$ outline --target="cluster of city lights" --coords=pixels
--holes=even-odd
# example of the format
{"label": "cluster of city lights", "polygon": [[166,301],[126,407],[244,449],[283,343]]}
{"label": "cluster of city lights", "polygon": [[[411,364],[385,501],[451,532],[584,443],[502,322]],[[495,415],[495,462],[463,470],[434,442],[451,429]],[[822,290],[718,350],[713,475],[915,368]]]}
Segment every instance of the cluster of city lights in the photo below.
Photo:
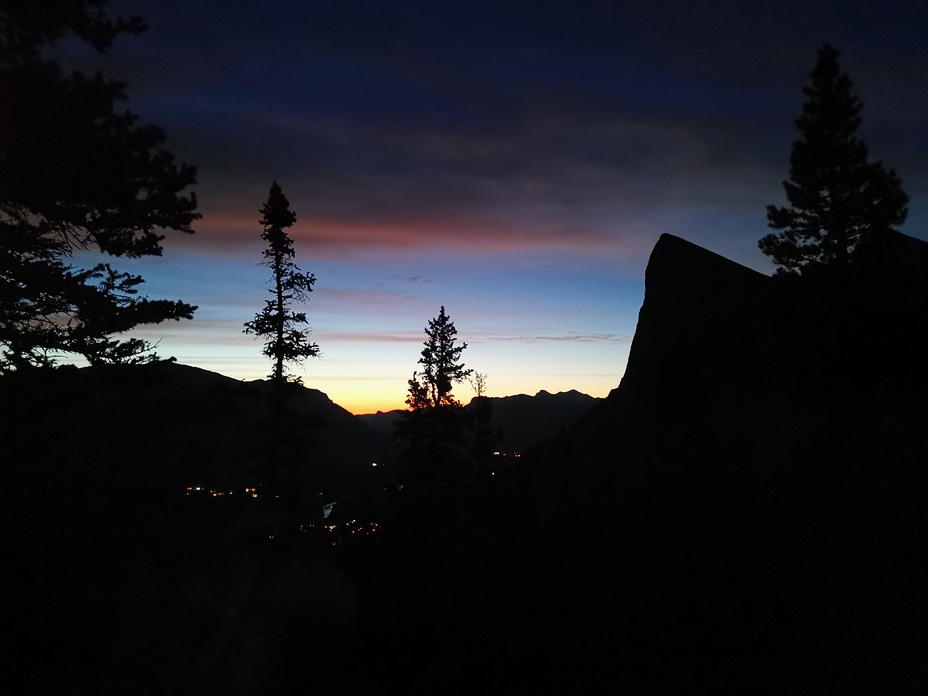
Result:
{"label": "cluster of city lights", "polygon": [[[349,540],[368,536],[375,533],[381,528],[376,522],[361,522],[355,518],[349,520],[341,522],[324,521],[321,527],[328,538],[331,546],[337,547]],[[242,495],[236,490],[226,490],[210,488],[206,486],[186,486],[186,495],[200,498],[211,497],[215,498],[236,495],[247,498],[259,498],[258,487],[245,487]],[[336,502],[323,506],[324,518],[327,519],[336,505]],[[299,525],[299,531],[306,534],[317,525],[310,523]],[[275,539],[277,533],[267,535],[269,540]],[[262,493],[262,497],[268,497]]]}
{"label": "cluster of city lights", "polygon": [[[213,497],[222,497],[228,495],[230,496],[235,494],[235,490],[225,490],[213,489],[200,486],[188,486],[186,489],[186,496],[199,495],[207,495]],[[243,494],[247,497],[258,498],[257,488],[251,487],[246,487]]]}
{"label": "cluster of city lights", "polygon": [[[338,533],[331,543],[332,547],[337,547],[349,539],[368,536],[377,532],[379,528],[378,524],[373,522],[359,523],[356,518],[340,524],[330,523],[323,526],[327,532],[334,535]],[[345,527],[349,528],[347,530],[341,529]]]}

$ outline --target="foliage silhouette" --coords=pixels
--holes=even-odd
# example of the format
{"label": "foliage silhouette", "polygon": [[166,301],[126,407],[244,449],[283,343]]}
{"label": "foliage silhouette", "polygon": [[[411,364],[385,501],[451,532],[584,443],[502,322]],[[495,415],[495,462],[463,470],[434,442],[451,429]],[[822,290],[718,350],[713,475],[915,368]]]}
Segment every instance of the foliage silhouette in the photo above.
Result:
{"label": "foliage silhouette", "polygon": [[191,223],[198,219],[196,195],[182,193],[196,182],[196,168],[175,162],[173,155],[162,148],[165,132],[152,125],[139,125],[137,115],[116,108],[126,97],[126,85],[96,75],[92,78],[76,73],[65,77],[56,62],[42,59],[42,51],[64,37],[74,34],[105,54],[118,34],[138,34],[146,27],[140,18],[110,20],[102,0],[72,0],[58,3],[6,2],[1,11],[0,41],[0,164],[0,370],[9,371],[33,365],[51,365],[60,353],[83,354],[91,363],[141,361],[157,357],[143,355],[152,347],[138,338],[122,342],[111,337],[139,325],[191,317],[196,308],[184,302],[137,298],[137,287],[143,279],[101,263],[86,271],[68,263],[74,250],[96,250],[117,257],[161,256],[165,229],[192,234]]}
{"label": "foliage silhouette", "polygon": [[808,99],[795,123],[802,136],[793,143],[790,159],[789,180],[782,182],[790,207],[767,206],[769,227],[782,232],[768,234],[759,241],[759,248],[776,263],[778,273],[805,273],[823,266],[843,266],[849,263],[856,248],[863,247],[903,223],[906,219],[908,199],[895,172],[884,168],[881,161],[868,162],[868,148],[856,135],[863,103],[851,92],[851,80],[840,68],[838,61],[839,52],[826,43],[819,50],[816,64],[803,91]]}
{"label": "foliage silhouette", "polygon": [[430,321],[425,329],[426,337],[419,359],[422,371],[415,371],[408,382],[407,411],[398,425],[398,437],[405,444],[404,460],[408,474],[414,481],[446,484],[461,478],[467,465],[467,458],[462,451],[463,443],[464,420],[463,409],[452,393],[453,385],[467,379],[473,373],[461,361],[461,355],[468,344],[455,345],[457,330],[442,305],[438,316]]}
{"label": "foliage silhouette", "polygon": [[278,383],[290,381],[301,382],[300,378],[293,378],[285,371],[284,363],[300,364],[308,357],[317,357],[319,353],[318,345],[309,341],[309,328],[302,329],[297,327],[307,324],[306,313],[291,311],[293,302],[308,302],[308,295],[313,289],[315,278],[310,272],[304,274],[292,260],[295,254],[292,239],[283,231],[297,220],[296,215],[289,207],[289,202],[278,183],[274,180],[267,201],[261,210],[262,216],[260,222],[265,228],[261,236],[269,245],[262,254],[265,260],[262,264],[272,269],[274,286],[269,290],[273,297],[266,301],[264,309],[251,321],[245,323],[244,333],[266,339],[263,353],[273,360],[273,370],[268,377]]}
{"label": "foliage silhouette", "polygon": [[410,383],[410,395],[417,403],[424,395],[427,405],[435,408],[460,405],[452,394],[453,384],[462,382],[472,375],[472,370],[466,369],[460,361],[462,352],[468,347],[466,343],[455,346],[457,330],[445,311],[445,306],[441,306],[439,316],[430,320],[425,330],[427,337],[418,362],[424,368],[417,378],[420,385],[414,389]]}

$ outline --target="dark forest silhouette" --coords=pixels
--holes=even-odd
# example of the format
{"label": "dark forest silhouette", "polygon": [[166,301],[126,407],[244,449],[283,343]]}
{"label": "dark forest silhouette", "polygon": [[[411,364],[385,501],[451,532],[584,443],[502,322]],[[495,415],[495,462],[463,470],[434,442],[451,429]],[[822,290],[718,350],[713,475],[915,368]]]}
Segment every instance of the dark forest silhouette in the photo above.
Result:
{"label": "dark forest silhouette", "polygon": [[[469,375],[445,307],[429,324],[404,428],[406,469],[396,444],[311,389],[285,382],[284,362],[316,354],[304,333],[285,351],[286,320],[303,323],[283,301],[287,277],[308,293],[313,276],[286,270],[293,246],[283,231],[295,218],[276,183],[263,212],[276,297],[251,325],[275,365],[269,382],[244,383],[169,362],[129,365],[146,347],[112,338],[135,324],[190,316],[190,305],[133,300],[138,280],[101,267],[85,275],[64,261],[71,245],[127,256],[160,253],[159,228],[186,232],[197,217],[192,168],[173,164],[160,131],[111,112],[124,87],[60,75],[39,49],[70,33],[105,51],[117,34],[141,31],[142,21],[110,22],[103,0],[75,0],[55,5],[74,14],[34,13],[35,3],[6,2],[2,8],[2,86],[25,100],[0,99],[2,117],[23,139],[3,139],[4,162],[22,162],[21,178],[0,174],[3,291],[0,324],[6,374],[0,376],[2,511],[0,656],[9,693],[281,694],[804,693],[922,694],[928,689],[928,573],[925,471],[928,434],[928,244],[891,229],[904,219],[905,196],[893,174],[866,162],[866,150],[852,138],[860,111],[829,47],[820,52],[809,105],[822,96],[817,73],[846,109],[835,111],[851,164],[831,164],[866,176],[847,190],[880,189],[883,203],[854,212],[854,232],[823,225],[800,231],[808,165],[796,145],[786,194],[792,209],[770,207],[771,224],[786,236],[761,243],[787,272],[767,277],[674,236],[661,235],[647,263],[645,293],[626,374],[607,399],[506,466],[480,469],[491,436],[479,386],[470,421],[451,388]],[[48,140],[56,123],[86,130],[85,109],[59,109],[63,95],[101,97],[102,118],[129,142],[128,150],[101,145],[123,165],[116,179],[77,181],[29,160],[35,146],[50,141],[79,159],[95,152],[99,133]],[[90,368],[50,367],[49,355],[61,351],[94,356]],[[810,105],[798,122],[806,143],[815,142]],[[808,258],[787,245],[819,244]],[[829,176],[826,156],[808,180]]]}

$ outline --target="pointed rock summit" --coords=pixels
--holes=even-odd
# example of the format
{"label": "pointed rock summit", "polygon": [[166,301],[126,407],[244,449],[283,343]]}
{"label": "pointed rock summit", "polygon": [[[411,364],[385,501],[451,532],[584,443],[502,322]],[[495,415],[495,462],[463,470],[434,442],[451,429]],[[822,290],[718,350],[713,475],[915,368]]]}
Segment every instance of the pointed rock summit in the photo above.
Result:
{"label": "pointed rock summit", "polygon": [[690,392],[716,389],[723,384],[746,379],[770,339],[771,278],[673,235],[662,234],[651,255],[645,275],[645,295],[620,392],[660,397],[669,392]]}

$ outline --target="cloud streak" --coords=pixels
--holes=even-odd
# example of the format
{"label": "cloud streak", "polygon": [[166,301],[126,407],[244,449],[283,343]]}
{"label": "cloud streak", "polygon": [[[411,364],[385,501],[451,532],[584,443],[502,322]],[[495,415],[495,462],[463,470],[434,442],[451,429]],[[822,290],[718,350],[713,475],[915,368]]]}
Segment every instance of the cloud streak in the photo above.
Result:
{"label": "cloud streak", "polygon": [[489,342],[495,341],[537,343],[589,343],[612,344],[626,344],[631,342],[632,336],[622,336],[610,333],[590,333],[570,332],[563,335],[508,336],[496,336],[480,339]]}

